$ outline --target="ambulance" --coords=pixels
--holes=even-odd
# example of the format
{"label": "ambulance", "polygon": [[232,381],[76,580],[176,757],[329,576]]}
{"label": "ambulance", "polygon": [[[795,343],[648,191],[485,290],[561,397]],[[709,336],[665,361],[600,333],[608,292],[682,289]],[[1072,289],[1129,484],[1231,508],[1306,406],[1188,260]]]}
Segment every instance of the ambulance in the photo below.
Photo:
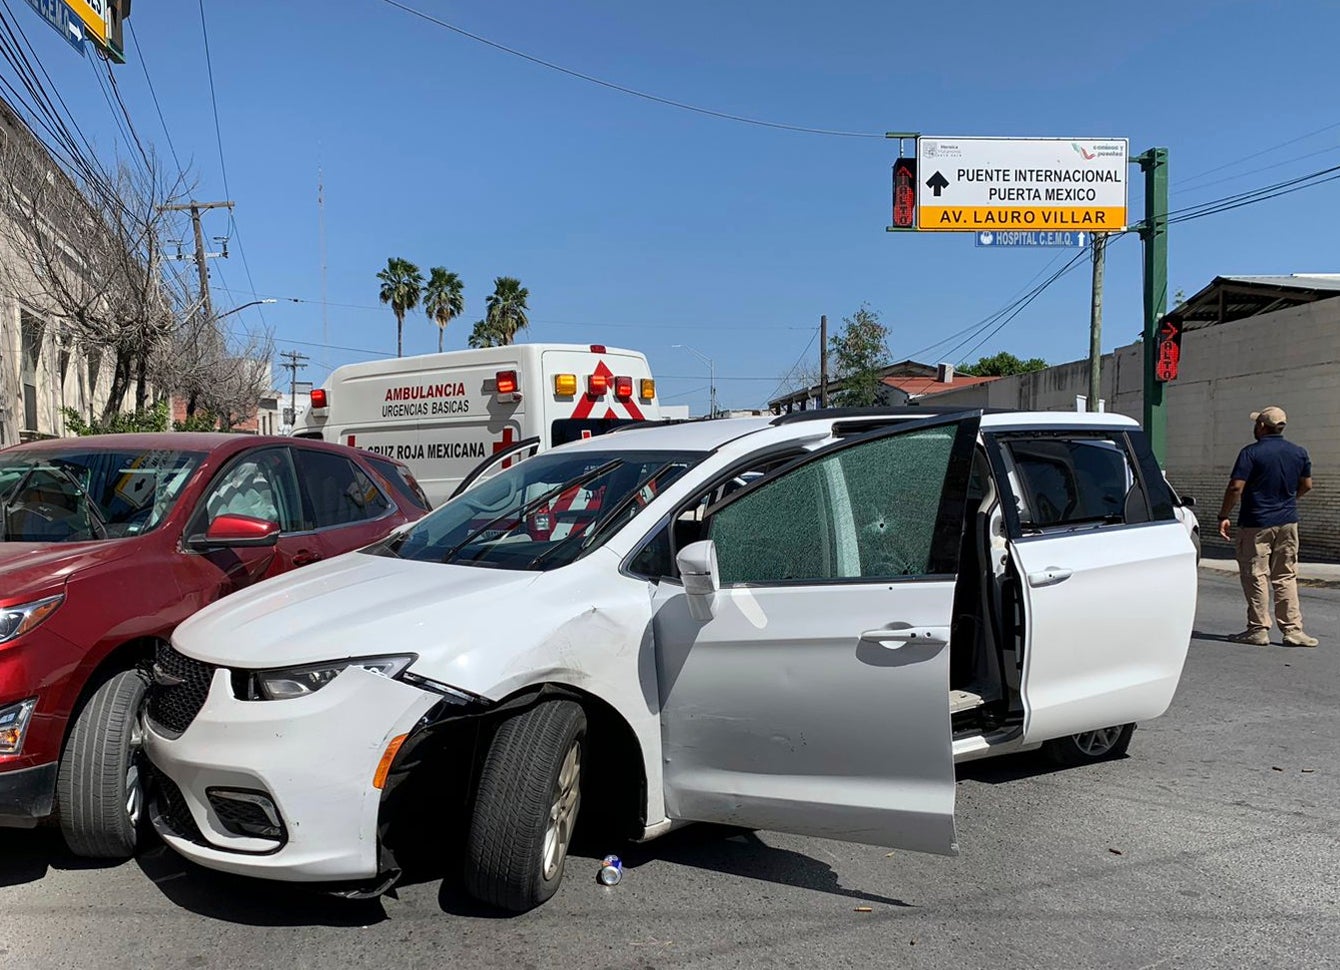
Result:
{"label": "ambulance", "polygon": [[348,445],[404,462],[434,506],[446,500],[484,459],[499,454],[494,470],[509,465],[506,454],[529,454],[574,440],[593,437],[623,425],[662,419],[654,381],[645,354],[601,345],[521,344],[358,363],[335,368],[325,386],[312,390],[310,410],[293,434]]}

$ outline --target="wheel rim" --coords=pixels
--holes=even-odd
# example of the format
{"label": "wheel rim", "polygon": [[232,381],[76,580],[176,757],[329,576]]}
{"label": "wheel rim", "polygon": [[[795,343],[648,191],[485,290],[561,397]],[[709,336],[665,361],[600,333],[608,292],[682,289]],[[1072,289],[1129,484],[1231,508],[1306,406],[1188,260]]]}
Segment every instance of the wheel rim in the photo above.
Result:
{"label": "wheel rim", "polygon": [[1119,740],[1123,727],[1115,726],[1089,732],[1085,732],[1074,736],[1074,742],[1081,752],[1091,757],[1097,757],[1109,753]]}
{"label": "wheel rim", "polygon": [[132,721],[128,763],[125,779],[125,809],[127,818],[132,828],[138,827],[144,809],[144,793],[141,781],[140,765],[142,754],[144,735],[143,727],[138,717]]}
{"label": "wheel rim", "polygon": [[580,795],[581,751],[580,741],[574,741],[565,756],[556,780],[548,824],[544,838],[543,875],[546,880],[553,879],[561,868],[570,840],[577,812]]}

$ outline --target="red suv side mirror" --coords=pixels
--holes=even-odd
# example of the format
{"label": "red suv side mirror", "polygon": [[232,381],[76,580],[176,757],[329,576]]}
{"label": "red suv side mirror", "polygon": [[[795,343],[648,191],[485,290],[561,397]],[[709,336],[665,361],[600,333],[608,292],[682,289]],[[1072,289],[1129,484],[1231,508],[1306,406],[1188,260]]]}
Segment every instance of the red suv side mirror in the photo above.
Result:
{"label": "red suv side mirror", "polygon": [[189,537],[186,543],[189,548],[199,551],[222,548],[245,548],[274,546],[278,541],[280,530],[278,523],[249,516],[232,514],[222,514],[211,521],[205,534]]}

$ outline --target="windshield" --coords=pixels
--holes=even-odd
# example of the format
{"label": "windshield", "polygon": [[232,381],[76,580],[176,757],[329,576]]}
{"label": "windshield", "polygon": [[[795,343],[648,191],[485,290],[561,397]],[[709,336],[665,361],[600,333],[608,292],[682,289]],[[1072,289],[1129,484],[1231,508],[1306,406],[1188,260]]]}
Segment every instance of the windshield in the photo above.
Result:
{"label": "windshield", "polygon": [[702,457],[700,453],[665,452],[583,451],[552,452],[529,459],[470,489],[372,551],[407,559],[522,570],[555,568],[570,563],[608,538]]}
{"label": "windshield", "polygon": [[205,453],[170,450],[115,451],[83,448],[66,451],[16,451],[0,454],[0,540],[16,542],[67,542],[122,538],[141,534],[155,528],[166,516],[186,483],[203,458]]}

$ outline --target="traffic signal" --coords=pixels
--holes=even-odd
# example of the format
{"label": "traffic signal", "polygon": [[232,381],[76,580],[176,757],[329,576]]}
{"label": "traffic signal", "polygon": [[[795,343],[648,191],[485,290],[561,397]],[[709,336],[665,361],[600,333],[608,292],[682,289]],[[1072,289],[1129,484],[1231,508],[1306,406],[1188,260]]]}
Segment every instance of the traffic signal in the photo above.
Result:
{"label": "traffic signal", "polygon": [[900,157],[894,162],[893,173],[892,229],[914,229],[916,224],[916,158]]}
{"label": "traffic signal", "polygon": [[1160,322],[1156,346],[1155,377],[1160,382],[1174,381],[1178,376],[1180,365],[1180,348],[1182,336],[1182,322],[1172,317],[1166,317]]}

